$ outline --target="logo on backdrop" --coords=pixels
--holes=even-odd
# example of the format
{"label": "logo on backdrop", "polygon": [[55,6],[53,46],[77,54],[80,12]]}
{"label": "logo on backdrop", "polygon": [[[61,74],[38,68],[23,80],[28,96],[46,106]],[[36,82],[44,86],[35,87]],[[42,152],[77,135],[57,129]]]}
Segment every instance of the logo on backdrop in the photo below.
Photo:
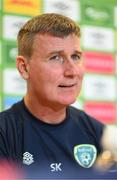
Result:
{"label": "logo on backdrop", "polygon": [[94,163],[96,159],[97,155],[97,150],[95,146],[93,145],[87,144],[83,144],[81,145],[76,145],[74,148],[74,156],[79,165],[85,168],[87,168],[91,167]]}

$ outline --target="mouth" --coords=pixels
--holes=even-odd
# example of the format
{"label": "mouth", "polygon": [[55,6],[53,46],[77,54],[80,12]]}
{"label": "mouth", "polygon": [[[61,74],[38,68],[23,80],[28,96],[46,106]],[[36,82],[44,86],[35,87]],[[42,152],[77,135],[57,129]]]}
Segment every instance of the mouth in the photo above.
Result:
{"label": "mouth", "polygon": [[70,88],[76,86],[76,82],[75,84],[65,85],[60,85],[57,87],[64,88]]}

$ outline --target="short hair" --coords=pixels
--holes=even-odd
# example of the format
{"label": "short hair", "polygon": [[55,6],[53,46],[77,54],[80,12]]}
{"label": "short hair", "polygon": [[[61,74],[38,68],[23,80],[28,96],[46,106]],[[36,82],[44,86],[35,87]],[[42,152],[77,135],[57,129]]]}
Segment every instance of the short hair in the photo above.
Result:
{"label": "short hair", "polygon": [[24,25],[19,31],[17,39],[18,41],[18,54],[21,55],[25,56],[29,58],[32,56],[33,51],[33,47],[35,35],[40,34],[42,35],[47,34],[58,37],[65,37],[71,34],[75,34],[76,36],[80,37],[80,27],[71,19],[63,15],[58,14],[54,13],[45,13],[47,14],[42,14],[34,17],[25,24]]}

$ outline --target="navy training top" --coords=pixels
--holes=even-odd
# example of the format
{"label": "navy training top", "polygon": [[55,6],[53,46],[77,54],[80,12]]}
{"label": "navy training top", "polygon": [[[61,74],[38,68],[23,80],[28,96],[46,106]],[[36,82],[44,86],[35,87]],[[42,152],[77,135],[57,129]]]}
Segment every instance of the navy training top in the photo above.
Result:
{"label": "navy training top", "polygon": [[[11,108],[0,113],[0,158],[14,161],[19,163],[25,170],[29,176],[36,177],[44,177],[49,178],[55,177],[59,178],[60,177],[65,178],[70,177],[74,178],[79,177],[80,173],[82,170],[86,172],[93,167],[97,157],[101,150],[100,140],[102,135],[104,125],[87,114],[86,113],[71,106],[68,106],[66,113],[66,118],[62,123],[56,124],[49,124],[42,121],[31,114],[26,107],[23,100],[11,106]],[[82,173],[84,177],[88,173]]]}

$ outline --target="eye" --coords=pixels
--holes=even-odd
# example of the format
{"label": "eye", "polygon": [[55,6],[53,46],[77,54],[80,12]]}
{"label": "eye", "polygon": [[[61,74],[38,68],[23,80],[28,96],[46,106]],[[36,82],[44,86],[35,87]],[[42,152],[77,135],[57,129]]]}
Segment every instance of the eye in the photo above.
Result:
{"label": "eye", "polygon": [[77,54],[73,54],[71,57],[73,61],[77,61],[81,60],[81,55]]}
{"label": "eye", "polygon": [[55,61],[58,62],[63,63],[64,59],[62,56],[58,55],[53,55],[52,58],[51,56],[49,60],[51,61]]}
{"label": "eye", "polygon": [[59,55],[55,55],[51,57],[50,60],[57,60],[57,62],[60,58]]}

